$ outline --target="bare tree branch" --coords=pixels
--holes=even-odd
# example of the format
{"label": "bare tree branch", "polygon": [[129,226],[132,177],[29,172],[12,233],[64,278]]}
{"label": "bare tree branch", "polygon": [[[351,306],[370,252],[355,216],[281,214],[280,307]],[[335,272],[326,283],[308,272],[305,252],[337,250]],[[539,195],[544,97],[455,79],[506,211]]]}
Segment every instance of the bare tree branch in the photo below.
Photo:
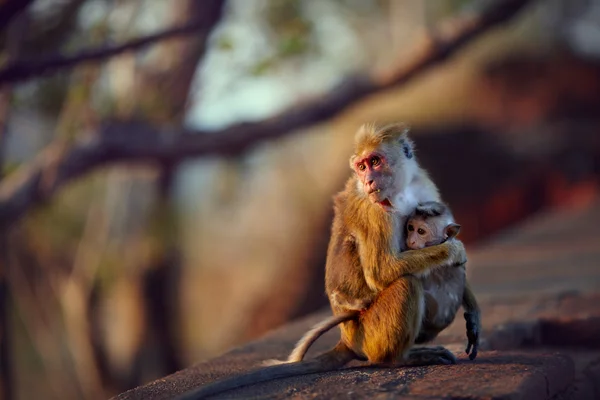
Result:
{"label": "bare tree branch", "polygon": [[[5,399],[10,399],[14,397],[15,387],[15,368],[12,353],[12,339],[13,329],[10,316],[11,304],[9,277],[10,264],[8,231],[0,229],[0,396]],[[0,183],[4,178],[4,170],[7,153],[8,133],[8,120],[11,110],[11,101],[13,94],[10,88],[0,88]],[[5,47],[5,56],[9,59],[18,55],[21,47],[26,24],[23,19],[17,19],[6,32]],[[7,8],[13,7],[12,12],[13,16],[18,14],[19,10],[14,1],[4,4],[0,9],[0,20],[7,13]]]}
{"label": "bare tree branch", "polygon": [[0,30],[4,30],[16,15],[25,10],[34,0],[8,0],[0,5]]}
{"label": "bare tree branch", "polygon": [[36,60],[17,60],[9,63],[4,68],[0,69],[0,84],[11,83],[22,81],[47,74],[74,67],[83,63],[98,62],[125,52],[138,50],[163,40],[184,36],[188,36],[195,33],[205,36],[209,35],[212,21],[219,20],[225,0],[204,0],[203,8],[205,12],[199,19],[183,26],[169,29],[119,45],[85,50],[71,56],[53,55]]}
{"label": "bare tree branch", "polygon": [[351,77],[330,93],[302,107],[295,107],[277,117],[260,122],[239,124],[217,132],[187,131],[161,131],[142,122],[113,122],[103,125],[92,140],[77,143],[68,149],[56,144],[49,147],[32,162],[13,174],[0,185],[0,226],[6,226],[15,222],[31,207],[47,200],[60,188],[72,180],[106,164],[124,162],[176,163],[189,158],[210,155],[231,155],[238,154],[263,141],[287,135],[297,129],[330,118],[358,99],[375,92],[402,84],[429,67],[441,62],[482,33],[510,19],[527,4],[529,0],[505,0],[493,4],[477,17],[455,21],[447,31],[439,31],[436,41],[427,40],[417,49],[417,57],[386,77],[374,77],[363,75]]}

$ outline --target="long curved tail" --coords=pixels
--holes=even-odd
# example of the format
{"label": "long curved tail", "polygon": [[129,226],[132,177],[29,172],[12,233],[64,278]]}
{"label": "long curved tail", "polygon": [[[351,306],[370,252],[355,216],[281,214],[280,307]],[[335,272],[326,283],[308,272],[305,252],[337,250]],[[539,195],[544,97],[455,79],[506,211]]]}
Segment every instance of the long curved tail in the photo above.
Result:
{"label": "long curved tail", "polygon": [[334,370],[342,367],[357,357],[344,343],[340,342],[333,349],[320,355],[314,359],[300,362],[288,363],[266,367],[235,377],[229,378],[205,385],[183,394],[178,400],[195,400],[218,394],[226,391],[257,383],[283,378]]}
{"label": "long curved tail", "polygon": [[281,360],[273,359],[267,360],[262,363],[263,366],[270,366],[296,362],[302,361],[306,353],[310,347],[318,338],[331,329],[339,324],[353,319],[358,317],[360,311],[351,311],[330,317],[315,325],[298,341],[295,347],[286,360]]}
{"label": "long curved tail", "polygon": [[359,316],[359,311],[351,311],[349,312],[343,313],[336,316],[333,316],[317,324],[306,333],[297,343],[294,349],[289,356],[287,362],[297,362],[302,361],[306,353],[312,344],[322,335],[339,324],[353,319]]}

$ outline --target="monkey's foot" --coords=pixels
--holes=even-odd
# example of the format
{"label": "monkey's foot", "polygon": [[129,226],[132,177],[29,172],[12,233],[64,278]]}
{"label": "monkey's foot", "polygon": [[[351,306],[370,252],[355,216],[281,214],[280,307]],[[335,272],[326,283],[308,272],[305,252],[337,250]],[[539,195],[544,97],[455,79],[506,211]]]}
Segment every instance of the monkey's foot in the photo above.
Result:
{"label": "monkey's foot", "polygon": [[442,346],[436,346],[432,347],[415,347],[410,350],[406,364],[412,366],[435,365],[443,365],[456,364],[457,360],[455,355],[447,349]]}

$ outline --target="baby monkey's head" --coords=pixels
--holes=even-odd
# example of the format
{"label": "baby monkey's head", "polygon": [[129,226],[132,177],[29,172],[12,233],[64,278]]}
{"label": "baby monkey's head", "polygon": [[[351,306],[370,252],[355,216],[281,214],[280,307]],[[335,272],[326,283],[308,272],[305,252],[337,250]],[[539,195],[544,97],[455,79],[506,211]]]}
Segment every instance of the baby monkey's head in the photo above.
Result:
{"label": "baby monkey's head", "polygon": [[408,219],[406,227],[407,232],[406,239],[406,244],[407,248],[412,250],[421,249],[428,246],[436,245],[456,236],[460,230],[460,225],[455,223],[453,216],[448,206],[443,203],[431,201],[419,204],[413,213]]}

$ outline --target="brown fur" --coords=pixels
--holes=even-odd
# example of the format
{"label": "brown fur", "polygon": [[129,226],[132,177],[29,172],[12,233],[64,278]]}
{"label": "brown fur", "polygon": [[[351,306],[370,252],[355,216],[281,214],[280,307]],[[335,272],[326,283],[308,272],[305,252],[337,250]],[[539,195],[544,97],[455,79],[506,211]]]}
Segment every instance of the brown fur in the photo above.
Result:
{"label": "brown fur", "polygon": [[398,138],[402,139],[395,144],[398,148],[392,150],[398,152],[403,140],[412,147],[412,143],[407,136],[409,129],[407,125],[399,123],[395,123],[383,125],[379,125],[374,123],[368,123],[360,127],[355,136],[355,155],[356,155],[379,148],[385,143],[393,143]]}
{"label": "brown fur", "polygon": [[[406,218],[420,202],[439,200],[439,193],[425,171],[418,166],[412,152],[412,144],[408,139],[405,125],[391,125],[379,126],[371,124],[360,128],[356,136],[355,154],[349,160],[356,174],[349,179],[344,190],[334,197],[334,216],[327,256],[325,279],[326,291],[330,299],[334,315],[330,320],[342,316],[341,339],[335,348],[312,360],[275,365],[208,385],[189,393],[185,398],[199,398],[253,383],[340,368],[353,358],[366,359],[372,363],[385,363],[415,365],[438,363],[444,364],[456,362],[455,356],[442,347],[412,349],[422,318],[424,301],[421,281],[416,276],[432,269],[450,265],[460,265],[466,262],[465,248],[459,240],[453,240],[419,250],[401,252]],[[372,299],[370,306],[362,312],[345,309],[331,300],[335,292],[348,299]],[[378,151],[385,162],[373,163],[373,151]],[[358,166],[368,164],[359,171]]]}

